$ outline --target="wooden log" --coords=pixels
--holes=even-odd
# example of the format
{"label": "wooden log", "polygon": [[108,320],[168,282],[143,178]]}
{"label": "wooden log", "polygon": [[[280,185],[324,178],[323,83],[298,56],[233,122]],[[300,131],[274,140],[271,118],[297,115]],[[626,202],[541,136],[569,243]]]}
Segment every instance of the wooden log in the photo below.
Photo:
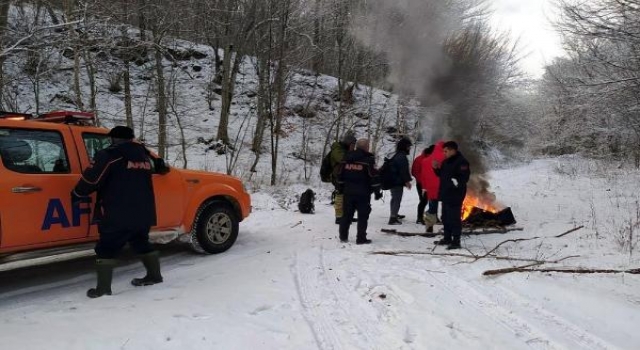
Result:
{"label": "wooden log", "polygon": [[[462,234],[465,235],[473,235],[494,234],[498,233],[503,234],[508,232],[517,231],[521,231],[525,230],[521,227],[506,227],[502,228],[494,227],[489,228],[483,228],[467,229],[463,229]],[[405,237],[415,236],[428,237],[436,237],[442,235],[442,232],[435,232],[431,233],[421,232],[417,232],[399,231],[395,229],[390,229],[382,228],[380,231],[384,233],[393,234]]]}
{"label": "wooden log", "polygon": [[584,274],[604,273],[611,274],[625,273],[634,274],[640,274],[640,268],[622,270],[610,269],[586,268],[531,268],[526,266],[516,267],[483,271],[483,275],[497,275],[515,272],[554,272],[561,273]]}

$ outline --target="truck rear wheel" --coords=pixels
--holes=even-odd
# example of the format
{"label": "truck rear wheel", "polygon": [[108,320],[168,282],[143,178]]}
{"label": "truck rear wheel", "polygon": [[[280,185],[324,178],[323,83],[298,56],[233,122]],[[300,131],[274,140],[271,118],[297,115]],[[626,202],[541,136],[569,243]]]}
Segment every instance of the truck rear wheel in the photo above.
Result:
{"label": "truck rear wheel", "polygon": [[223,252],[229,249],[235,242],[237,238],[239,229],[239,220],[234,210],[228,204],[219,201],[215,201],[210,203],[202,209],[196,219],[195,229],[192,235],[192,242],[196,251],[202,250],[207,253],[214,254]]}

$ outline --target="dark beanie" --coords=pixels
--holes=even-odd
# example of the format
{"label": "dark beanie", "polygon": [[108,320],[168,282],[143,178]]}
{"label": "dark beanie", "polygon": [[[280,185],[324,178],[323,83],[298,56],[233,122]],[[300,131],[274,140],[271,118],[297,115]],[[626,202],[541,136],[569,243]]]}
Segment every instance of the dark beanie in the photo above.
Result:
{"label": "dark beanie", "polygon": [[411,140],[407,137],[403,137],[397,142],[396,149],[399,150],[400,150],[408,152],[412,144]]}
{"label": "dark beanie", "polygon": [[357,140],[356,139],[356,138],[352,132],[348,131],[342,137],[341,142],[346,145],[348,145],[355,144]]}
{"label": "dark beanie", "polygon": [[458,151],[458,144],[454,141],[448,141],[443,144],[443,148],[446,148]]}
{"label": "dark beanie", "polygon": [[129,140],[134,138],[134,132],[131,128],[124,126],[116,126],[109,131],[108,136],[112,137],[113,138]]}

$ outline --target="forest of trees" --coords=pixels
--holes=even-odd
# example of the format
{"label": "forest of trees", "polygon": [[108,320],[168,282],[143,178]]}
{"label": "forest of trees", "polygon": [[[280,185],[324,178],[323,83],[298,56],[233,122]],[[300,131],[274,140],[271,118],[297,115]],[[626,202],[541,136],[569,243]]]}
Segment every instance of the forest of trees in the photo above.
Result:
{"label": "forest of trees", "polygon": [[[287,113],[291,76],[300,70],[337,77],[336,113],[323,124],[330,124],[328,141],[350,128],[354,110],[349,108],[354,90],[367,85],[399,94],[398,116],[404,105],[417,105],[422,125],[411,129],[398,117],[395,132],[418,138],[450,137],[460,140],[467,149],[482,151],[492,147],[508,153],[563,154],[580,153],[595,157],[618,157],[633,153],[636,165],[640,165],[640,120],[635,117],[640,103],[639,65],[640,35],[640,0],[595,0],[591,1],[557,0],[562,16],[556,26],[563,35],[567,56],[553,61],[541,80],[530,81],[518,70],[519,48],[509,35],[490,28],[491,2],[484,0],[407,0],[392,2],[381,0],[58,0],[12,1],[0,0],[0,110],[40,113],[42,97],[41,82],[51,78],[63,58],[72,61],[72,80],[61,82],[69,93],[57,97],[81,110],[93,111],[102,119],[100,104],[105,92],[123,93],[125,122],[133,126],[137,118],[131,73],[134,66],[149,68],[149,93],[154,112],[153,139],[161,157],[173,146],[182,146],[184,167],[187,162],[183,120],[173,97],[180,89],[178,80],[162,66],[198,52],[173,51],[170,41],[179,39],[215,48],[209,60],[214,73],[204,88],[208,96],[218,93],[221,104],[215,120],[211,120],[211,138],[233,147],[234,136],[229,127],[241,66],[249,61],[256,73],[255,114],[247,143],[254,154],[253,172],[261,154],[271,159],[272,184],[277,183],[279,146]],[[35,102],[26,108],[16,96],[28,88]],[[325,119],[307,103],[300,113]],[[102,63],[105,55],[118,60],[107,68]],[[370,128],[368,137],[380,137]],[[106,88],[99,80],[110,82]],[[427,127],[431,135],[422,135]]]}
{"label": "forest of trees", "polygon": [[559,58],[547,67],[539,87],[540,109],[537,135],[542,139],[538,151],[549,154],[562,154],[579,153],[598,158],[625,158],[634,163],[637,168],[640,164],[640,80],[640,0],[604,0],[578,1],[560,0],[558,4],[561,16],[556,26],[563,36],[563,42],[567,53],[566,57]]}

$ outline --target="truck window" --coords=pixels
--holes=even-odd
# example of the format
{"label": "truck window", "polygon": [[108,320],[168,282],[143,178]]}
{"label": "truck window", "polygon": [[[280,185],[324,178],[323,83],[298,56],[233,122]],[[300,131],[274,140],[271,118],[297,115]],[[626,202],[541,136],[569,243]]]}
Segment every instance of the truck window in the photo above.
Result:
{"label": "truck window", "polygon": [[97,152],[110,146],[111,144],[111,139],[108,135],[104,134],[87,133],[83,133],[82,136],[85,145],[86,151],[90,159],[92,160]]}
{"label": "truck window", "polygon": [[59,132],[44,130],[0,128],[0,157],[5,168],[12,171],[20,173],[69,173],[69,168],[67,155],[62,136]]}

